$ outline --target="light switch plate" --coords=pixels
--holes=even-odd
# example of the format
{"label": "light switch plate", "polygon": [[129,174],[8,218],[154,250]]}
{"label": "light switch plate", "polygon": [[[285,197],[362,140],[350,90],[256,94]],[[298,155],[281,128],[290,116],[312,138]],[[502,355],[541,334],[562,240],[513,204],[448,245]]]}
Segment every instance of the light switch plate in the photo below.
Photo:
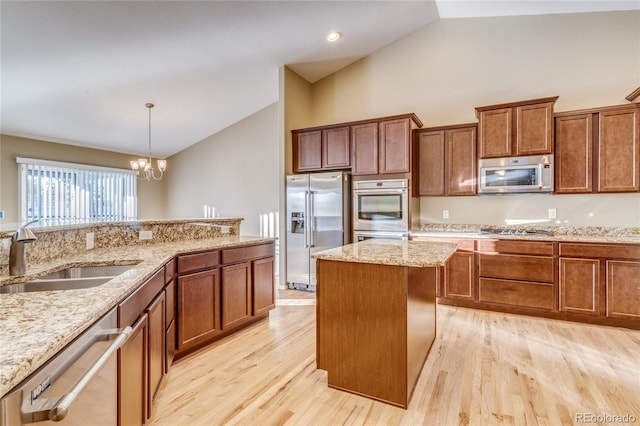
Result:
{"label": "light switch plate", "polygon": [[443,210],[442,213],[442,218],[445,219],[449,219],[449,210]]}
{"label": "light switch plate", "polygon": [[95,234],[92,232],[88,232],[86,235],[86,249],[89,250],[93,249],[94,248],[95,238]]}
{"label": "light switch plate", "polygon": [[549,208],[548,211],[548,218],[551,219],[556,219],[557,217],[557,209],[555,208]]}
{"label": "light switch plate", "polygon": [[152,231],[139,231],[139,239],[142,240],[151,240],[152,238]]}

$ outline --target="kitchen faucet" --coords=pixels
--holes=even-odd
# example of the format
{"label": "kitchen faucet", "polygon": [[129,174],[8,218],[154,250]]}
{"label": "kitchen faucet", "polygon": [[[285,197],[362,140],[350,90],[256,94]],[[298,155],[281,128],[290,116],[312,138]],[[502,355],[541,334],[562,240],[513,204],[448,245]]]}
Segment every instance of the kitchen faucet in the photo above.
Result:
{"label": "kitchen faucet", "polygon": [[26,273],[27,265],[26,259],[25,244],[36,240],[37,239],[31,230],[27,228],[27,226],[38,221],[39,220],[33,220],[18,229],[11,238],[11,242],[9,260],[9,272],[10,276],[23,275]]}

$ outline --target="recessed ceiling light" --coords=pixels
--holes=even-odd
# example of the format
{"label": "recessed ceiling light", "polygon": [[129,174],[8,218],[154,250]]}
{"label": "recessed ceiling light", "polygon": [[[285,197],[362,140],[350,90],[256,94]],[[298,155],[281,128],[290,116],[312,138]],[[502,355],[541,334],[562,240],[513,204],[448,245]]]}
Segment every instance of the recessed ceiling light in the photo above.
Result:
{"label": "recessed ceiling light", "polygon": [[329,33],[326,39],[331,42],[337,41],[341,36],[342,35],[338,32],[333,32]]}

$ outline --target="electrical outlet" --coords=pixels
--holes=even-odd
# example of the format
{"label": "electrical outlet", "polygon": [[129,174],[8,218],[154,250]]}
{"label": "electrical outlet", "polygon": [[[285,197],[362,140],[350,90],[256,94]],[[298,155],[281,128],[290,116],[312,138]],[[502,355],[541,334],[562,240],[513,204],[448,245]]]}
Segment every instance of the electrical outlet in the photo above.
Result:
{"label": "electrical outlet", "polygon": [[227,234],[230,233],[230,226],[226,226],[222,225],[220,227],[221,231],[223,234]]}
{"label": "electrical outlet", "polygon": [[548,211],[548,218],[551,219],[556,219],[557,217],[557,209],[555,208],[549,208]]}
{"label": "electrical outlet", "polygon": [[95,240],[95,236],[93,232],[88,232],[86,235],[86,249],[89,250],[93,249],[94,247]]}
{"label": "electrical outlet", "polygon": [[139,240],[151,240],[152,238],[152,231],[139,231]]}
{"label": "electrical outlet", "polygon": [[442,218],[445,219],[449,219],[449,210],[443,210],[442,213]]}

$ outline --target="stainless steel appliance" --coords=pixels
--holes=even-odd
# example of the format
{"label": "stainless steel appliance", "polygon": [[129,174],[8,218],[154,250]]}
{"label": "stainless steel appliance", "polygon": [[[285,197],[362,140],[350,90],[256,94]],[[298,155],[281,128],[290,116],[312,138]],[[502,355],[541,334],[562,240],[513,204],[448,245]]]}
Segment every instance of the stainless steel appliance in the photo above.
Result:
{"label": "stainless steel appliance", "polygon": [[113,309],[77,338],[58,354],[17,386],[0,400],[0,426],[12,426],[36,424],[88,425],[117,425],[117,362],[116,353],[132,332],[131,326],[120,330],[116,329],[117,323],[117,310]]}
{"label": "stainless steel appliance", "polygon": [[364,241],[370,239],[380,239],[403,240],[408,240],[409,236],[409,232],[394,232],[372,231],[354,231],[354,241],[359,242]]}
{"label": "stainless steel appliance", "polygon": [[544,155],[542,156],[510,157],[485,159],[479,160],[478,194],[527,193],[549,193],[554,191],[554,155]]}
{"label": "stainless steel appliance", "polygon": [[287,176],[287,214],[286,218],[287,234],[287,272],[286,279],[290,288],[314,291],[316,284],[316,276],[315,259],[310,257],[315,252],[347,244],[351,241],[350,230],[350,188],[349,175],[344,172],[330,172],[328,173],[300,174]]}
{"label": "stainless steel appliance", "polygon": [[409,232],[409,201],[410,197],[408,179],[389,179],[387,180],[363,181],[355,181],[353,192],[353,231]]}

